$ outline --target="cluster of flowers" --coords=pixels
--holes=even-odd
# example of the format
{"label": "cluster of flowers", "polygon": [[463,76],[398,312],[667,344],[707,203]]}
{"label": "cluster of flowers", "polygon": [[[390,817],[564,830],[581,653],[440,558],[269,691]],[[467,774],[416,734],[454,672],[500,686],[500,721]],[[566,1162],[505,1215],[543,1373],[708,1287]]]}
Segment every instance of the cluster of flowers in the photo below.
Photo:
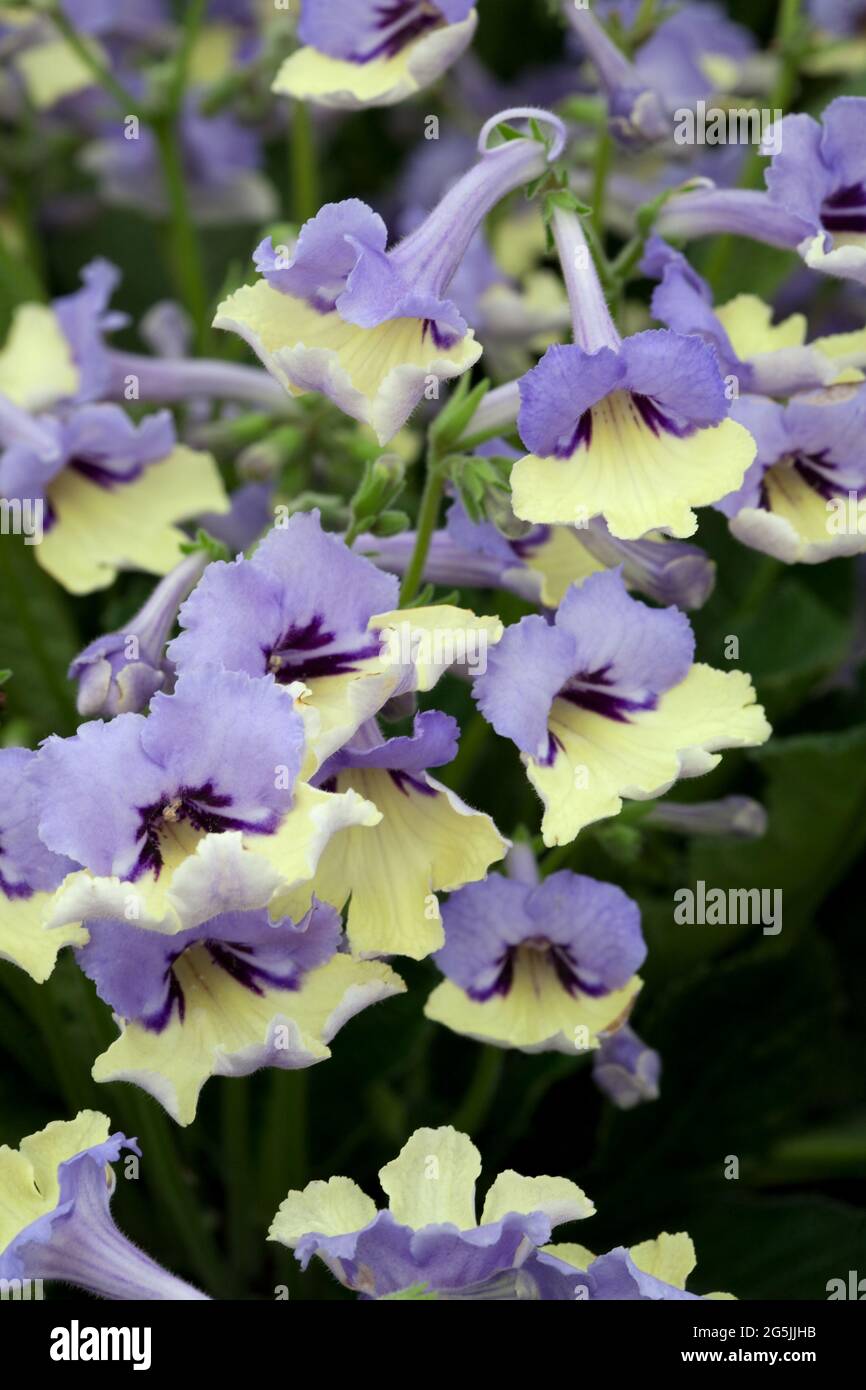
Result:
{"label": "cluster of flowers", "polygon": [[[487,658],[470,676],[479,712],[517,750],[543,806],[543,844],[568,845],[586,827],[716,766],[724,749],[759,746],[771,732],[747,674],[698,663],[687,609],[701,606],[713,585],[712,564],[693,543],[698,507],[718,508],[738,540],[791,564],[866,550],[866,530],[828,526],[829,504],[866,495],[866,332],[807,339],[801,314],[774,325],[769,307],[750,295],[716,306],[709,286],[667,239],[731,231],[798,252],[811,271],[866,283],[866,100],[840,98],[818,120],[787,116],[761,192],[672,188],[640,250],[659,327],[622,336],[612,317],[575,196],[555,172],[568,135],[560,118],[542,108],[507,108],[483,124],[474,163],[394,245],[383,218],[358,199],[324,205],[287,248],[266,237],[252,257],[259,278],[226,297],[213,324],[246,340],[267,370],[113,352],[104,339],[125,320],[108,308],[117,273],[104,261],[86,268],[83,289],[52,304],[20,306],[0,358],[0,496],[42,517],[38,562],[73,594],[89,593],[134,567],[162,578],[127,630],[96,639],[72,663],[84,722],[73,736],[0,751],[0,954],[43,982],[66,947],[116,1016],[119,1036],[93,1064],[96,1081],[128,1080],[150,1093],[180,1125],[190,1124],[207,1078],[318,1064],[353,1015],[406,989],[393,958],[433,958],[443,978],[426,1003],[426,1016],[452,1031],[506,1049],[592,1053],[597,1084],[622,1107],[658,1094],[659,1059],[628,1026],[646,953],[637,905],[619,888],[563,869],[542,878],[532,852],[430,775],[457,756],[458,723],[436,708],[416,712],[411,734],[388,731],[473,643]],[[316,392],[388,443],[422,401],[475,366],[486,330],[529,357],[533,343],[570,325],[573,337],[485,397],[471,422],[485,453],[512,457],[509,527],[473,518],[457,498],[423,557],[431,583],[511,590],[543,610],[509,626],[446,602],[401,607],[398,580],[416,553],[417,534],[342,536],[324,529],[319,512],[298,512],[266,533],[267,493],[227,495],[213,459],[182,444],[168,410],[131,419],[120,403],[133,379],[136,400],[170,402],[191,394],[279,406]],[[390,1206],[383,1212],[345,1177],[288,1194],[270,1232],[306,1264],[314,1254],[361,1297],[684,1298],[694,1250],[682,1234],[595,1256],[579,1245],[549,1245],[552,1226],[592,1215],[592,1203],[568,1180],[501,1173],[475,1219],[479,1154],[464,1134],[420,1129],[379,1176]],[[132,1247],[110,1220],[108,1166],[135,1144],[86,1111],[0,1153],[13,1202],[0,1204],[0,1275],[61,1278],[112,1297],[202,1298]],[[304,0],[298,49],[281,67],[274,90],[328,106],[389,105],[429,84],[469,45],[476,22],[471,0],[340,5]],[[658,139],[671,67],[683,78],[687,32],[670,19],[633,63],[616,53],[590,11],[566,7],[607,96],[613,131],[634,145]],[[478,236],[489,211],[525,185],[543,197],[564,283],[540,312],[531,288],[490,283]],[[80,83],[46,92],[42,21],[25,26],[14,49],[21,79],[50,106],[80,96]],[[163,20],[157,0],[131,27],[105,18],[93,42],[121,55]],[[228,138],[205,146],[225,161],[217,193],[254,161]],[[193,517],[237,557],[181,552]],[[184,125],[193,146],[201,114],[192,100]],[[749,56],[726,30],[731,62]],[[517,430],[525,453],[495,437]]]}

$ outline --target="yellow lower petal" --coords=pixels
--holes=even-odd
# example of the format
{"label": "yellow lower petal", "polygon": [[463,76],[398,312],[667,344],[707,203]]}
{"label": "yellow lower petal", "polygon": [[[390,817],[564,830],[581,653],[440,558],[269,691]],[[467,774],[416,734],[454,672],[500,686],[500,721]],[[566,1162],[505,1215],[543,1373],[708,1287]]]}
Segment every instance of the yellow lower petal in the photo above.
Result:
{"label": "yellow lower petal", "polygon": [[[63,99],[93,87],[95,81],[92,70],[84,59],[63,39],[59,38],[25,49],[15,56],[14,64],[22,78],[31,102],[39,110],[45,110]],[[82,35],[81,41],[101,65],[105,66],[110,61],[102,45],[90,36]]]}
{"label": "yellow lower petal", "polygon": [[773,323],[773,309],[756,295],[742,293],[716,309],[716,315],[726,332],[736,355],[742,362],[763,353],[804,346],[806,340],[807,320],[803,314],[794,314],[777,324]]}
{"label": "yellow lower petal", "polygon": [[731,533],[745,543],[785,563],[819,563],[835,557],[859,554],[866,551],[866,500],[861,504],[857,498],[840,497],[831,503],[814,490],[787,460],[769,469],[764,478],[768,508],[746,508],[730,521]]}
{"label": "yellow lower petal", "polygon": [[230,506],[216,465],[210,456],[178,445],[165,459],[148,466],[137,480],[108,489],[67,468],[48,487],[48,500],[56,518],[36,551],[40,565],[72,594],[84,594],[109,586],[120,569],[138,569],[164,576],[183,558],[179,546],[188,538],[174,523],[208,512],[226,513]]}
{"label": "yellow lower petal", "polygon": [[74,362],[69,344],[54,310],[43,304],[25,303],[15,309],[6,342],[0,354],[0,393],[26,411],[39,411],[76,394],[80,385],[80,373]]}
{"label": "yellow lower petal", "polygon": [[88,1149],[105,1141],[109,1134],[109,1118],[100,1112],[82,1111],[73,1120],[52,1122],[42,1130],[24,1139],[17,1151],[0,1145],[0,1253],[29,1224],[54,1209],[59,1199],[58,1169],[61,1163]]}
{"label": "yellow lower petal", "polygon": [[258,996],[214,963],[204,946],[191,948],[175,963],[175,972],[185,1000],[184,1020],[180,1021],[176,1012],[168,1026],[157,1034],[134,1023],[126,1024],[117,1040],[94,1062],[93,1075],[98,1082],[125,1080],[138,1085],[156,1098],[179,1124],[186,1125],[194,1119],[200,1090],[211,1075],[242,1077],[264,1065],[310,1066],[331,1056],[328,1044],[344,1022],[363,1007],[405,990],[402,980],[382,962],[359,962],[341,953],[308,974],[298,991],[270,990]]}
{"label": "yellow lower petal", "polygon": [[507,994],[494,996],[483,1002],[474,1001],[453,982],[446,980],[433,991],[425,1007],[427,1017],[457,1032],[481,1042],[528,1052],[556,1051],[570,1055],[599,1048],[599,1032],[613,1032],[628,1017],[642,983],[636,976],[624,988],[598,998],[581,994],[574,998],[563,987],[549,963],[539,952],[532,953],[539,959],[531,963],[528,948],[519,954],[512,985]]}
{"label": "yellow lower petal", "polygon": [[383,659],[404,672],[413,671],[412,689],[426,692],[434,687],[443,673],[455,664],[466,667],[474,674],[483,674],[487,667],[487,654],[489,647],[499,642],[504,632],[502,621],[495,617],[479,616],[469,610],[447,605],[434,605],[376,615],[370,621],[370,627],[381,633],[385,643]]}
{"label": "yellow lower petal", "polygon": [[689,1276],[693,1271],[697,1261],[693,1242],[687,1233],[663,1233],[653,1240],[648,1240],[630,1248],[629,1253],[633,1261],[641,1271],[675,1287],[684,1290]]}
{"label": "yellow lower petal", "polygon": [[461,1231],[476,1227],[475,1186],[481,1170],[480,1154],[469,1137],[449,1126],[436,1129],[423,1128],[415,1131],[396,1158],[379,1171],[380,1184],[389,1198],[389,1207],[395,1220],[417,1231],[430,1224],[451,1223]]}
{"label": "yellow lower petal", "polygon": [[319,390],[353,418],[370,425],[384,444],[401,428],[432,382],[458,377],[473,366],[483,351],[470,330],[452,349],[438,349],[430,333],[424,333],[422,320],[410,318],[391,319],[373,328],[361,328],[344,321],[336,311],[322,315],[303,300],[284,294],[262,281],[241,288],[220,304],[213,326],[238,333],[250,345],[270,372],[293,396]]}
{"label": "yellow lower petal", "polygon": [[513,508],[517,516],[527,520],[577,526],[598,515],[603,515],[614,537],[636,540],[655,528],[682,539],[693,534],[698,524],[692,507],[711,504],[739,487],[756,453],[755,443],[748,431],[731,419],[681,438],[664,431],[656,435],[642,420],[629,393],[618,390],[592,408],[592,439],[567,459],[529,455],[515,463],[511,476]]}
{"label": "yellow lower petal", "polygon": [[292,1248],[307,1234],[314,1232],[325,1235],[340,1235],[360,1230],[375,1218],[377,1211],[375,1203],[351,1179],[335,1176],[326,1181],[316,1180],[311,1182],[301,1191],[291,1191],[280,1205],[269,1231],[268,1238]]}
{"label": "yellow lower petal", "polygon": [[541,829],[546,845],[567,844],[587,825],[620,812],[623,797],[646,799],[661,795],[681,776],[694,776],[711,770],[720,760],[718,749],[755,746],[767,740],[771,731],[748,676],[741,671],[723,672],[697,663],[679,685],[661,697],[657,709],[635,715],[630,722],[619,722],[559,699],[554,701],[549,726],[561,749],[549,767],[524,756],[528,777],[546,805]]}
{"label": "yellow lower petal", "polygon": [[570,527],[557,526],[552,529],[548,539],[541,545],[525,554],[526,563],[531,570],[542,577],[541,602],[552,609],[557,607],[572,584],[579,585],[592,574],[603,570],[607,567],[585,547],[580,538],[580,531]]}
{"label": "yellow lower petal", "polygon": [[42,983],[52,974],[59,951],[65,946],[86,944],[87,932],[73,924],[54,930],[47,930],[45,925],[54,902],[54,894],[39,892],[25,899],[8,899],[0,893],[0,958],[19,966],[37,982]]}
{"label": "yellow lower petal", "polygon": [[436,891],[449,891],[484,877],[490,864],[502,858],[508,846],[488,815],[473,811],[445,787],[429,778],[434,795],[424,795],[407,784],[403,792],[387,771],[376,769],[350,769],[338,775],[338,791],[353,790],[378,807],[383,819],[373,830],[351,830],[331,840],[321,859],[315,881],[316,895],[342,909],[351,893],[346,930],[354,951],[364,954],[401,954],[419,960],[445,944]]}

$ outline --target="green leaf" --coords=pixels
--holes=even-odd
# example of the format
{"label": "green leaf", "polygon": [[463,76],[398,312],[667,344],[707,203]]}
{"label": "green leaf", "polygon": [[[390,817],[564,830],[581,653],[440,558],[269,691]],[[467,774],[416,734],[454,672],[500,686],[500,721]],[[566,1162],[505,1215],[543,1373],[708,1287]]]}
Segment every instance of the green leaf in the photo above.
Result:
{"label": "green leaf", "polygon": [[66,669],[80,647],[66,594],[37,565],[33,547],[26,546],[20,537],[4,536],[0,538],[0,629],[3,635],[3,654],[15,674],[6,687],[5,716],[26,719],[31,742],[35,742],[52,732],[70,733],[77,725],[73,684],[66,679]]}

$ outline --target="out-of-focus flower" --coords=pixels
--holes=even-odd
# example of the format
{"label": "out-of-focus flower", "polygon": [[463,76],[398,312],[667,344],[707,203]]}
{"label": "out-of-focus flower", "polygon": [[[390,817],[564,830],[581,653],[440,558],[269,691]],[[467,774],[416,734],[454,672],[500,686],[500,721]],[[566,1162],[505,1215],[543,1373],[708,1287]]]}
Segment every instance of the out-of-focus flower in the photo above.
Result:
{"label": "out-of-focus flower", "polygon": [[416,1130],[396,1159],[380,1170],[379,1179],[390,1203],[383,1211],[350,1179],[339,1177],[309,1183],[303,1191],[290,1192],[280,1207],[268,1237],[293,1249],[303,1269],[316,1254],[343,1285],[367,1298],[378,1298],[421,1285],[435,1293],[485,1296],[484,1286],[521,1267],[533,1250],[546,1243],[551,1226],[592,1216],[595,1208],[576,1184],[558,1177],[526,1178],[510,1170],[499,1174],[487,1193],[479,1224],[476,1217],[475,1186],[481,1170],[481,1158],[471,1139],[450,1127]]}
{"label": "out-of-focus flower", "polygon": [[165,575],[178,562],[185,536],[175,523],[205,512],[227,512],[229,504],[213,458],[176,443],[172,418],[167,412],[143,418],[137,426],[117,404],[86,404],[53,414],[33,416],[0,395],[0,495],[26,508],[35,526],[36,557],[41,566],[69,591],[80,595],[110,585],[120,569],[134,568]]}
{"label": "out-of-focus flower", "polygon": [[686,192],[669,200],[655,224],[662,235],[687,238],[727,232],[797,251],[810,268],[841,279],[866,284],[866,157],[862,135],[866,114],[866,98],[840,97],[830,103],[819,120],[802,113],[788,115],[766,133],[762,148],[772,156],[765,174],[767,192],[710,189]]}
{"label": "out-of-focus flower", "polygon": [[[187,95],[179,120],[180,153],[194,217],[205,225],[231,221],[267,222],[275,216],[277,208],[276,192],[261,171],[263,155],[259,133],[226,111],[209,116],[201,112],[201,93]],[[84,167],[98,179],[101,196],[111,204],[131,207],[155,217],[165,217],[169,206],[155,138],[148,127],[139,128],[132,139],[116,120],[107,125],[105,136],[88,145],[82,156]]]}
{"label": "out-of-focus flower", "polygon": [[56,889],[75,866],[71,860],[48,850],[38,836],[39,800],[32,773],[37,754],[26,748],[0,748],[0,775],[3,791],[0,800],[0,958],[11,961],[41,983],[51,974],[59,951],[64,945],[85,939],[80,927],[72,923],[56,933],[47,933],[42,926]]}
{"label": "out-of-focus flower", "polygon": [[595,574],[567,593],[552,624],[534,615],[509,628],[489,656],[488,669],[473,685],[478,705],[498,733],[513,740],[522,753],[528,776],[545,804],[542,833],[547,845],[567,843],[587,824],[620,812],[623,797],[647,799],[668,790],[679,777],[700,775],[718,765],[721,748],[760,745],[771,733],[748,676],[740,671],[722,672],[694,661],[694,638],[687,617],[674,609],[652,610],[629,596],[619,572]]}
{"label": "out-of-focus flower", "polygon": [[211,1075],[243,1077],[263,1067],[304,1068],[331,1057],[328,1044],[345,1023],[365,1008],[402,991],[403,981],[382,961],[357,961],[340,949],[342,937],[338,912],[315,901],[301,921],[272,920],[266,911],[230,912],[210,918],[187,930],[168,934],[121,921],[95,920],[88,922],[88,943],[75,952],[79,963],[120,1022],[121,1036],[95,1061],[93,1076],[99,1082],[130,1080],[152,1094],[180,1125],[193,1121],[201,1088]]}
{"label": "out-of-focus flower", "polygon": [[766,809],[752,797],[733,795],[706,802],[688,802],[664,801],[651,808],[641,822],[642,826],[672,830],[680,834],[745,839],[761,838],[766,832],[768,821]]}
{"label": "out-of-focus flower", "polygon": [[322,530],[318,512],[294,514],[285,525],[276,527],[260,544],[250,560],[211,564],[178,615],[182,632],[169,646],[168,655],[181,673],[211,662],[254,676],[270,673],[281,686],[303,685],[302,706],[311,716],[307,734],[318,764],[340,748],[395,695],[410,690],[428,690],[472,643],[485,648],[501,633],[500,621],[446,605],[397,611],[398,587],[395,579],[349,549],[341,539]]}
{"label": "out-of-focus flower", "polygon": [[555,1050],[569,1054],[599,1047],[599,1033],[615,1030],[629,1014],[642,982],[635,976],[646,955],[638,906],[617,887],[563,869],[535,885],[494,874],[451,895],[443,910],[446,943],[434,959],[447,980],[435,989],[425,1008],[426,1015],[452,1030],[498,1046],[532,1052]]}
{"label": "out-of-focus flower", "polygon": [[382,820],[372,829],[357,835],[350,830],[330,843],[320,862],[316,878],[316,893],[341,909],[350,897],[347,930],[352,949],[363,954],[405,954],[418,960],[443,944],[444,938],[436,891],[450,891],[484,876],[491,863],[503,856],[507,846],[489,816],[475,811],[429,774],[426,769],[451,762],[458,751],[457,721],[433,709],[417,715],[412,736],[384,739],[375,720],[371,720],[319,770],[315,784],[339,791],[353,790],[382,811]]}
{"label": "out-of-focus flower", "polygon": [[593,1055],[592,1077],[596,1085],[611,1102],[620,1109],[630,1109],[639,1104],[656,1100],[660,1093],[661,1059],[658,1053],[644,1043],[629,1025],[626,1024],[615,1032],[600,1038],[600,1047]]}
{"label": "out-of-focus flower", "polygon": [[113,1220],[109,1206],[116,1180],[110,1165],[119,1161],[124,1150],[140,1157],[138,1143],[120,1133],[109,1134],[109,1118],[95,1111],[82,1111],[71,1121],[56,1121],[23,1140],[18,1150],[0,1146],[0,1185],[4,1194],[0,1210],[0,1279],[7,1280],[56,1280],[112,1300],[204,1300],[208,1296],[169,1273],[124,1236]]}
{"label": "out-of-focus flower", "polygon": [[302,0],[298,35],[304,46],[285,60],[273,84],[274,92],[330,107],[349,109],[394,105],[433,83],[469,47],[477,24],[473,0],[359,0]]}
{"label": "out-of-focus flower", "polygon": [[758,443],[758,455],[741,488],[718,503],[718,509],[729,517],[731,532],[744,543],[786,563],[816,564],[838,556],[866,552],[866,462],[862,441],[866,426],[866,385],[834,387],[793,400],[785,407],[761,397],[744,396],[735,403],[734,414],[747,425]]}
{"label": "out-of-focus flower", "polygon": [[643,332],[621,340],[612,319],[576,213],[557,206],[553,213],[553,228],[574,317],[574,345],[552,347],[520,383],[519,434],[531,454],[515,463],[511,477],[514,514],[529,521],[578,525],[602,514],[613,537],[635,540],[656,529],[680,538],[692,535],[698,525],[693,507],[712,503],[740,484],[756,450],[748,431],[728,417],[729,404],[714,353],[701,340],[667,330]]}
{"label": "out-of-focus flower", "polygon": [[[357,198],[324,206],[302,229],[294,249],[275,247],[269,237],[258,248],[253,259],[264,278],[235,292],[219,306],[214,324],[241,335],[291,395],[319,390],[352,417],[372,425],[383,445],[400,429],[432,383],[460,376],[478,360],[482,350],[453,300],[444,297],[483,218],[506,194],[538,177],[561,150],[565,134],[561,122],[549,113],[527,109],[501,113],[485,125],[478,140],[481,157],[414,232],[388,252],[388,231],[382,219]],[[551,124],[556,134],[550,150],[533,138],[519,138],[488,150],[487,137],[502,121],[523,114]]]}
{"label": "out-of-focus flower", "polygon": [[302,916],[309,906],[316,863],[331,834],[351,823],[376,824],[380,813],[355,793],[329,794],[297,780],[305,749],[303,721],[290,696],[269,677],[255,679],[214,666],[180,676],[173,695],[156,694],[148,716],[121,713],[109,722],[86,722],[71,739],[50,738],[41,748],[36,765],[41,811],[39,834],[46,845],[82,866],[63,883],[51,915],[51,925],[111,918],[175,935],[220,914],[270,906],[272,915]]}

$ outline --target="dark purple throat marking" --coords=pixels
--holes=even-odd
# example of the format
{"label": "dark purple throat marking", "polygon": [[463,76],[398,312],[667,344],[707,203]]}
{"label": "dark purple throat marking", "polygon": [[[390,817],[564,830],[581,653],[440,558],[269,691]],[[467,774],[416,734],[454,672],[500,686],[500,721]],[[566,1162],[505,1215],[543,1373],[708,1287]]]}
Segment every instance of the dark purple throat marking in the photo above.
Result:
{"label": "dark purple throat marking", "polygon": [[580,708],[602,715],[617,722],[628,723],[631,714],[656,708],[658,698],[651,692],[640,698],[631,697],[616,689],[610,676],[610,666],[606,665],[592,672],[576,675],[559,691],[557,696]]}
{"label": "dark purple throat marking", "polygon": [[521,951],[528,949],[543,955],[552,967],[562,987],[572,996],[581,993],[594,997],[604,996],[609,990],[596,982],[589,982],[581,976],[579,963],[570,947],[550,941],[543,936],[528,938],[516,945],[506,947],[497,961],[498,971],[492,984],[481,990],[469,988],[466,992],[475,1002],[484,1002],[496,995],[503,997],[507,996],[514,984],[515,968]]}
{"label": "dark purple throat marking", "polygon": [[831,232],[841,233],[866,234],[866,184],[849,185],[837,190],[825,200],[822,206],[821,220],[824,227]]}
{"label": "dark purple throat marking", "polygon": [[443,17],[422,0],[384,0],[375,7],[375,28],[381,36],[367,49],[358,48],[351,54],[350,61],[363,64],[381,57],[393,58],[418,37],[441,24]]}
{"label": "dark purple throat marking", "polygon": [[272,673],[278,683],[286,685],[319,677],[353,674],[357,669],[358,662],[380,655],[383,640],[376,634],[371,634],[366,642],[362,641],[355,647],[329,650],[336,641],[336,633],[327,629],[322,615],[317,614],[307,622],[293,626],[271,647],[263,649],[265,670]]}
{"label": "dark purple throat marking", "polygon": [[209,834],[233,830],[264,834],[274,833],[280,817],[271,812],[263,822],[252,823],[226,813],[232,804],[232,797],[217,792],[210,781],[198,788],[181,787],[173,796],[169,796],[148,807],[138,808],[140,819],[137,838],[143,838],[144,843],[129,878],[131,882],[150,870],[158,875],[163,866],[160,838],[168,825],[186,821],[195,829]]}
{"label": "dark purple throat marking", "polygon": [[255,948],[245,943],[206,940],[192,944],[170,958],[165,971],[165,996],[159,1009],[139,1022],[150,1032],[161,1032],[170,1022],[176,1009],[179,1022],[183,1023],[186,1015],[186,999],[175,969],[176,962],[190,949],[203,948],[216,966],[249,991],[261,997],[268,985],[287,991],[299,989],[303,973],[293,961],[287,961],[283,970],[274,970],[256,962]]}

